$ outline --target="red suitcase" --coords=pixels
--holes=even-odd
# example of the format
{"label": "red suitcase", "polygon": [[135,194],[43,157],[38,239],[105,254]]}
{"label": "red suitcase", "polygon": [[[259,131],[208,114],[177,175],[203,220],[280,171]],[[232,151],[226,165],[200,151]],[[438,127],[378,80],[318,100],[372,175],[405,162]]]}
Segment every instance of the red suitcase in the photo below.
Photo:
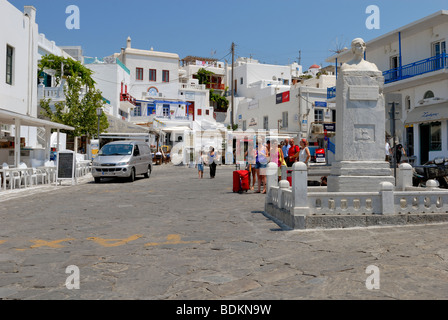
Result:
{"label": "red suitcase", "polygon": [[240,192],[246,191],[247,192],[250,188],[249,171],[245,170],[238,170],[233,172],[233,192],[237,192],[242,193]]}

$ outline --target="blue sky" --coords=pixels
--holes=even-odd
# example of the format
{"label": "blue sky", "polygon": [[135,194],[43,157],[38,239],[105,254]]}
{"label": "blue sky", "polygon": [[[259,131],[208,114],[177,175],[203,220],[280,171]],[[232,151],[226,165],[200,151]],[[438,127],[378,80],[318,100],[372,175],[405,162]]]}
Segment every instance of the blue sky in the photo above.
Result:
{"label": "blue sky", "polygon": [[[280,64],[284,65],[297,61],[301,50],[301,61],[305,71],[313,64],[328,65],[325,61],[339,45],[350,47],[350,43],[353,38],[360,37],[367,41],[388,32],[443,9],[448,11],[448,4],[446,0],[297,0],[227,0],[223,1],[209,0],[77,0],[9,0],[18,10],[23,10],[23,5],[33,5],[37,10],[37,19],[40,33],[44,33],[48,39],[55,41],[57,45],[82,46],[85,56],[96,57],[104,57],[120,51],[120,47],[125,47],[128,35],[132,37],[132,47],[140,49],[148,49],[152,47],[157,51],[177,53],[182,58],[188,55],[212,57],[223,60],[231,61],[230,48],[233,41],[236,45],[236,56],[251,56],[263,63]],[[66,8],[70,5],[77,5],[80,11],[80,30],[70,30],[66,28]],[[366,21],[370,14],[366,14],[366,8],[370,5],[376,5],[380,10],[380,30],[369,30],[366,26]]]}

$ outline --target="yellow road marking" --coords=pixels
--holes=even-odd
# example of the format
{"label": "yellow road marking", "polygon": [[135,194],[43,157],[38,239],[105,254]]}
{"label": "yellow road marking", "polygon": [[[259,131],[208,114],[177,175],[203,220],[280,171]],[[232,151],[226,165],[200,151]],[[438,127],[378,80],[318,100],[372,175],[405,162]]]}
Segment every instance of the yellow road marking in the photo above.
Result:
{"label": "yellow road marking", "polygon": [[158,243],[157,242],[153,242],[145,244],[145,246],[156,246],[166,244],[186,244],[201,243],[205,241],[182,241],[180,235],[176,234],[171,234],[167,236],[167,241]]}
{"label": "yellow road marking", "polygon": [[67,238],[65,239],[51,241],[41,240],[40,239],[34,240],[29,240],[35,244],[30,247],[31,248],[47,247],[54,248],[61,248],[65,246],[59,244],[59,243],[64,242],[70,241],[76,239],[71,238]]}
{"label": "yellow road marking", "polygon": [[105,239],[97,237],[90,237],[86,240],[90,240],[95,242],[105,247],[115,247],[124,245],[131,241],[134,241],[142,237],[142,235],[135,235],[128,237],[130,238],[124,239]]}
{"label": "yellow road marking", "polygon": [[0,245],[6,242],[8,240],[0,240]]}

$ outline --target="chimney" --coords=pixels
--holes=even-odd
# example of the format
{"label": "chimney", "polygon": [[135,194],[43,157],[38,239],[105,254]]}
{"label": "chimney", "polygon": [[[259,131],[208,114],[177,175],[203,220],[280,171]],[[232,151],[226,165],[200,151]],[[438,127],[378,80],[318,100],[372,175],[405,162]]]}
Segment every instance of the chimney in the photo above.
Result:
{"label": "chimney", "polygon": [[32,6],[24,6],[24,14],[28,16],[29,17],[31,22],[34,23],[36,20],[36,8]]}
{"label": "chimney", "polygon": [[131,48],[131,40],[130,35],[127,39],[127,48]]}

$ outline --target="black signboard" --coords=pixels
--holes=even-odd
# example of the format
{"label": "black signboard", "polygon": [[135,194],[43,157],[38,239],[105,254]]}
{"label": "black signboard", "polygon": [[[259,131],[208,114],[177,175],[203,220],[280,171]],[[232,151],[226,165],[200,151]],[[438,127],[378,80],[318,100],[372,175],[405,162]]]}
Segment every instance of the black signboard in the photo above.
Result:
{"label": "black signboard", "polygon": [[324,123],[324,131],[331,132],[335,132],[335,123]]}
{"label": "black signboard", "polygon": [[73,179],[75,170],[74,169],[75,164],[74,157],[74,153],[72,152],[58,152],[57,157],[58,166],[57,169],[58,175],[57,179]]}

